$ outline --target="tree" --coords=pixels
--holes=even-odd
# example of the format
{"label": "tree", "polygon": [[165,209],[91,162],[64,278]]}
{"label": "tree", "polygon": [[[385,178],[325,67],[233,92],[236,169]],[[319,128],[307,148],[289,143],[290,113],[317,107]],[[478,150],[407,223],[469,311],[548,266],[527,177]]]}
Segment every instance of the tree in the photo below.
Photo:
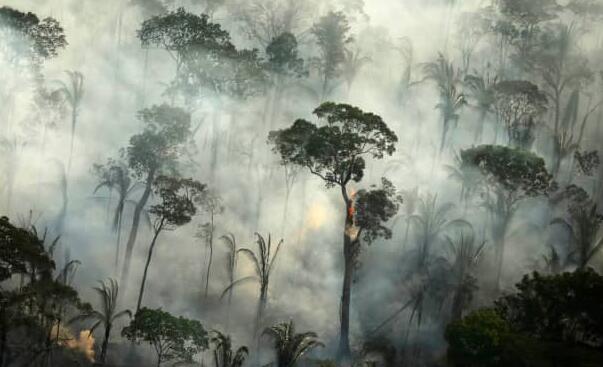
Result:
{"label": "tree", "polygon": [[268,236],[268,241],[258,233],[256,233],[257,238],[256,242],[258,249],[257,253],[250,249],[246,248],[237,249],[237,254],[243,254],[251,260],[255,275],[241,278],[231,283],[223,292],[222,297],[231,291],[233,287],[251,281],[258,282],[260,290],[256,321],[256,333],[259,332],[264,312],[268,302],[268,292],[270,281],[270,277],[274,268],[276,258],[283,243],[282,239],[278,242],[273,253],[272,243],[270,233]]}
{"label": "tree", "polygon": [[197,235],[200,238],[204,240],[209,251],[205,281],[205,285],[204,296],[207,297],[208,293],[211,270],[213,255],[213,246],[215,227],[214,221],[216,216],[222,213],[224,209],[222,205],[222,199],[215,193],[207,191],[202,196],[200,199],[203,210],[209,217],[209,221],[200,225]]}
{"label": "tree", "polygon": [[321,56],[317,59],[317,66],[322,78],[322,83],[321,102],[327,97],[331,88],[331,83],[341,75],[343,65],[346,59],[347,45],[353,41],[352,37],[348,35],[350,28],[348,21],[344,13],[331,11],[326,15],[320,18],[313,26],[311,31],[315,38]]}
{"label": "tree", "polygon": [[6,59],[13,64],[18,65],[22,58],[35,65],[45,59],[56,57],[59,51],[64,48],[67,44],[63,29],[60,25],[58,21],[53,18],[49,17],[40,20],[36,14],[30,12],[24,13],[10,7],[4,6],[0,8],[0,31],[3,36],[3,41],[0,46]]}
{"label": "tree", "polygon": [[141,217],[151,194],[156,178],[165,173],[174,173],[177,169],[176,165],[184,144],[190,136],[190,114],[181,109],[163,104],[140,110],[138,117],[145,125],[142,132],[132,136],[128,147],[122,151],[122,157],[126,160],[135,180],[144,185],[144,189],[134,208],[133,219],[127,243],[120,283],[124,289],[127,283],[132,255],[138,232]]}
{"label": "tree", "polygon": [[435,81],[438,89],[440,101],[435,107],[441,112],[443,124],[442,131],[442,135],[440,145],[440,154],[443,152],[451,123],[457,124],[459,117],[458,111],[466,104],[465,95],[457,90],[457,85],[459,82],[459,78],[454,68],[453,64],[448,61],[441,53],[435,62],[425,64],[424,71],[427,79]]}
{"label": "tree", "polygon": [[516,336],[514,335],[510,326],[494,309],[480,309],[473,312],[461,320],[454,321],[446,327],[445,336],[448,346],[448,358],[465,366],[503,366],[516,363],[509,354],[508,346]]}
{"label": "tree", "polygon": [[214,346],[214,367],[242,367],[249,353],[248,347],[244,346],[239,347],[236,351],[232,351],[232,344],[230,336],[225,335],[218,331],[214,330],[213,329],[210,341]]}
{"label": "tree", "polygon": [[148,269],[151,261],[153,252],[159,235],[163,230],[173,230],[181,226],[190,222],[197,211],[196,205],[200,202],[202,196],[206,189],[205,185],[191,179],[186,179],[163,176],[159,176],[154,183],[156,195],[160,198],[160,203],[153,205],[149,212],[154,219],[153,223],[154,233],[149,249],[141,283],[137,306],[137,311],[140,310],[144,293]]}
{"label": "tree", "polygon": [[124,310],[117,312],[117,304],[119,289],[118,282],[109,278],[107,282],[99,282],[101,286],[93,288],[101,298],[101,311],[91,310],[78,316],[72,320],[72,322],[82,320],[93,320],[94,324],[90,328],[90,335],[101,325],[104,329],[104,337],[101,348],[101,353],[98,360],[101,364],[105,364],[109,340],[113,325],[116,321],[125,316],[132,317],[131,310]]}
{"label": "tree", "polygon": [[208,335],[202,325],[199,321],[174,316],[160,309],[155,310],[146,308],[142,308],[136,314],[134,318],[129,325],[122,330],[122,335],[132,341],[137,343],[144,342],[150,344],[154,349],[157,355],[157,366],[159,367],[162,363],[173,360],[188,362],[192,362],[194,356],[208,348]]}
{"label": "tree", "polygon": [[66,71],[69,78],[69,85],[61,81],[61,86],[60,90],[64,95],[66,100],[71,108],[71,132],[70,149],[68,161],[67,170],[69,172],[71,168],[72,159],[73,153],[75,132],[77,123],[77,117],[79,113],[80,107],[84,94],[84,75],[78,71]]}
{"label": "tree", "polygon": [[366,164],[365,157],[381,159],[386,155],[394,154],[397,138],[395,134],[378,115],[365,112],[358,108],[350,105],[327,102],[318,107],[314,112],[317,117],[326,121],[321,127],[300,118],[290,127],[282,130],[272,131],[269,136],[269,141],[273,146],[274,152],[279,154],[283,164],[293,164],[303,167],[324,181],[326,188],[339,187],[344,204],[343,213],[345,219],[343,233],[344,274],[342,290],[341,308],[340,341],[338,355],[341,360],[349,360],[351,352],[349,345],[349,317],[351,294],[351,285],[359,242],[357,237],[358,229],[354,222],[355,201],[347,186],[352,182],[361,182]]}
{"label": "tree", "polygon": [[526,81],[513,81],[501,81],[494,86],[495,107],[498,118],[503,125],[507,133],[507,139],[508,143],[514,146],[526,149],[530,148],[534,140],[534,135],[533,131],[536,123],[536,118],[545,112],[547,107],[547,97],[533,83]]}
{"label": "tree", "polygon": [[112,229],[117,235],[116,241],[115,262],[115,270],[117,271],[119,263],[120,248],[123,217],[126,204],[137,204],[133,200],[129,199],[130,195],[134,192],[138,185],[133,183],[130,170],[126,163],[110,159],[105,165],[95,164],[93,170],[99,181],[93,192],[95,193],[102,188],[106,188],[111,192],[116,191],[118,195],[116,205],[114,211],[112,223]]}
{"label": "tree", "polygon": [[465,75],[464,84],[470,91],[470,95],[474,101],[473,107],[477,110],[478,114],[477,126],[476,133],[474,137],[474,142],[479,143],[482,137],[484,124],[485,124],[488,114],[492,113],[494,109],[495,99],[493,86],[497,83],[497,78],[491,78],[488,76],[484,77],[475,75]]}
{"label": "tree", "polygon": [[579,192],[573,194],[568,205],[568,216],[565,218],[560,217],[553,219],[552,224],[560,225],[569,232],[569,243],[571,247],[568,257],[570,261],[576,265],[580,270],[584,270],[592,260],[597,253],[603,248],[603,236],[598,235],[602,227],[603,217],[598,211],[598,207],[583,189],[574,186],[572,187]]}
{"label": "tree", "polygon": [[[235,236],[231,232],[227,235],[221,236],[220,239],[222,239],[228,250],[226,261],[226,268],[228,276],[228,285],[233,284],[235,280],[235,275],[237,259],[238,250]],[[228,291],[228,318],[230,318],[230,310],[232,299],[232,291],[233,291],[232,287]]]}
{"label": "tree", "polygon": [[272,338],[274,342],[274,347],[277,359],[276,364],[277,367],[294,367],[302,356],[314,348],[324,346],[318,339],[317,333],[311,332],[296,333],[294,321],[290,320],[289,322],[280,323],[264,329],[263,334]]}
{"label": "tree", "polygon": [[453,296],[452,302],[451,317],[453,321],[460,320],[465,309],[472,300],[474,291],[477,290],[475,269],[481,260],[486,242],[484,241],[480,244],[476,244],[474,232],[463,232],[462,230],[458,238],[453,238],[447,236],[451,258],[451,267],[452,279],[451,283]]}
{"label": "tree", "polygon": [[492,233],[496,254],[497,270],[496,283],[499,288],[504,257],[505,239],[509,225],[519,205],[524,199],[547,195],[555,185],[551,176],[546,169],[544,160],[533,153],[510,147],[487,145],[482,145],[477,147],[461,151],[461,157],[464,167],[476,167],[482,174],[484,178],[481,185],[483,191],[484,205],[495,218],[492,225]]}
{"label": "tree", "polygon": [[571,343],[583,343],[587,345],[601,346],[603,334],[603,305],[601,301],[603,286],[603,277],[590,268],[585,268],[573,272],[554,275],[542,275],[536,272],[530,275],[525,275],[520,283],[516,284],[517,292],[503,296],[495,302],[495,308],[498,314],[516,330],[532,337],[549,341],[563,341]]}

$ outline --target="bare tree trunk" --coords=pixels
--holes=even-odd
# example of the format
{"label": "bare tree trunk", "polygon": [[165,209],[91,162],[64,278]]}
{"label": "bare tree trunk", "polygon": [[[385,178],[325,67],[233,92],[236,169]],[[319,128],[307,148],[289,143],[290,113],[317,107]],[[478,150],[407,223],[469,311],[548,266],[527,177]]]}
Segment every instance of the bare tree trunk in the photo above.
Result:
{"label": "bare tree trunk", "polygon": [[163,219],[156,230],[149,249],[141,283],[139,294],[136,311],[138,312],[140,310],[143,297],[144,293],[144,290],[146,282],[148,270],[151,260],[154,248],[155,247],[157,238],[162,229],[163,225]]}
{"label": "bare tree trunk", "polygon": [[340,339],[337,354],[337,361],[342,365],[346,366],[351,364],[351,350],[349,340],[350,306],[351,298],[351,289],[354,267],[354,256],[353,241],[349,232],[353,225],[352,207],[353,203],[349,198],[345,186],[341,187],[345,205],[345,218],[343,240],[344,270],[341,301],[340,330]]}
{"label": "bare tree trunk", "polygon": [[134,212],[133,220],[127,244],[126,245],[126,251],[123,265],[120,285],[122,285],[124,294],[126,293],[127,283],[133,250],[136,240],[142,212],[150,196],[153,182],[155,177],[155,171],[153,170],[148,173],[145,190],[136,205]]}
{"label": "bare tree trunk", "polygon": [[213,243],[214,221],[214,215],[215,214],[211,213],[210,229],[208,241],[209,251],[208,264],[206,274],[205,290],[204,295],[206,299],[208,295],[209,281],[210,277],[211,269],[213,254]]}
{"label": "bare tree trunk", "polygon": [[105,325],[105,330],[104,339],[101,348],[101,353],[99,358],[99,362],[103,365],[105,364],[109,338],[112,326],[111,324],[107,324],[109,325]]}

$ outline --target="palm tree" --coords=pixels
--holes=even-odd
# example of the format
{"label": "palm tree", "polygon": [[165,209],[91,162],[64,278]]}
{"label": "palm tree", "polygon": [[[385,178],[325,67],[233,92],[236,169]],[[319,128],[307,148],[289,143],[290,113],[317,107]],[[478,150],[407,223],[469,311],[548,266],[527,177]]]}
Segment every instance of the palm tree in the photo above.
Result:
{"label": "palm tree", "polygon": [[324,346],[318,339],[317,334],[313,332],[296,333],[294,323],[291,319],[291,321],[278,324],[264,329],[263,334],[270,336],[273,340],[277,358],[277,367],[294,367],[299,359],[306,353],[314,348]]}
{"label": "palm tree", "polygon": [[342,65],[342,74],[346,82],[347,90],[348,95],[351,90],[353,84],[361,68],[367,63],[371,61],[370,57],[364,56],[361,55],[361,51],[357,49],[353,50],[346,49],[344,55],[345,53],[344,61]]}
{"label": "palm tree", "polygon": [[135,205],[134,201],[128,199],[129,195],[135,190],[138,185],[132,183],[128,168],[125,164],[119,163],[105,168],[101,166],[96,166],[95,168],[99,177],[100,181],[93,191],[95,193],[102,188],[106,188],[110,191],[116,191],[118,195],[117,204],[114,210],[112,225],[112,230],[117,233],[115,258],[115,268],[117,272],[118,267],[120,248],[122,221],[126,203]]}
{"label": "palm tree", "polygon": [[233,354],[231,339],[229,336],[225,335],[218,331],[213,330],[213,335],[210,340],[215,346],[214,351],[214,367],[241,367],[244,363],[249,353],[247,346],[240,346]]}
{"label": "palm tree", "polygon": [[247,248],[238,249],[237,252],[245,255],[250,259],[253,264],[255,275],[244,277],[232,282],[223,292],[222,297],[231,290],[235,286],[251,281],[259,283],[260,289],[259,301],[256,320],[256,332],[258,331],[262,320],[263,313],[266,307],[268,299],[268,291],[270,276],[273,270],[275,261],[283,241],[281,238],[272,254],[272,243],[270,233],[267,242],[260,234],[256,233],[257,238],[256,242],[259,251],[257,253]]}
{"label": "palm tree", "polygon": [[438,89],[440,101],[435,108],[441,111],[443,122],[443,127],[440,148],[440,155],[444,148],[451,122],[457,124],[459,117],[458,111],[467,103],[463,93],[458,92],[457,87],[459,80],[453,65],[440,53],[436,61],[424,65],[425,80],[426,79],[435,81]]}
{"label": "palm tree", "polygon": [[420,270],[426,267],[431,256],[431,248],[442,236],[446,230],[454,226],[464,225],[471,226],[468,222],[462,219],[449,220],[447,216],[454,207],[453,203],[446,203],[439,205],[436,195],[428,194],[426,197],[419,199],[419,204],[417,210],[417,214],[410,216],[411,220],[415,222],[419,241],[419,245],[416,251],[416,257],[415,270]]}
{"label": "palm tree", "polygon": [[478,114],[477,127],[474,139],[474,143],[479,143],[482,137],[483,133],[484,124],[488,114],[492,113],[495,101],[495,96],[493,87],[497,82],[497,76],[491,79],[488,74],[486,78],[476,75],[467,75],[464,80],[464,84],[469,90],[474,103],[473,107],[477,110]]}
{"label": "palm tree", "polygon": [[402,246],[404,251],[408,243],[409,231],[410,231],[411,217],[415,214],[417,206],[419,200],[419,196],[418,187],[414,187],[413,189],[405,190],[402,191],[402,195],[404,200],[404,205],[402,206],[404,213],[397,216],[394,222],[394,227],[400,218],[404,218],[405,226],[405,231],[404,238]]}
{"label": "palm tree", "polygon": [[456,181],[460,184],[460,192],[459,201],[464,204],[464,209],[466,211],[469,200],[479,184],[482,177],[480,173],[476,168],[464,166],[459,152],[455,152],[454,157],[454,165],[444,165],[449,174],[449,178]]}
{"label": "palm tree", "polygon": [[580,270],[585,269],[594,256],[603,248],[603,236],[599,236],[600,229],[602,228],[603,216],[597,212],[597,204],[593,203],[576,206],[570,212],[569,220],[561,218],[557,218],[552,221],[552,224],[558,224],[564,226],[569,232],[574,249],[568,255],[570,260],[575,263]]}
{"label": "palm tree", "polygon": [[460,236],[454,239],[446,235],[449,246],[450,260],[450,268],[452,276],[452,281],[451,283],[453,295],[451,315],[452,320],[459,320],[462,316],[463,311],[472,298],[474,292],[477,288],[476,284],[476,279],[474,275],[475,269],[481,260],[486,241],[476,246],[475,236],[472,230],[467,233],[461,231]]}
{"label": "palm tree", "polygon": [[[237,245],[235,236],[231,233],[227,234],[220,237],[223,241],[227,247],[228,251],[226,261],[226,269],[227,271],[229,284],[233,284],[235,275],[236,268],[237,252]],[[230,319],[230,311],[232,300],[232,295],[233,291],[232,286],[228,291],[228,303],[227,318]]]}
{"label": "palm tree", "polygon": [[71,108],[71,129],[70,150],[67,169],[68,173],[71,167],[74,144],[74,139],[77,122],[77,118],[84,93],[84,77],[82,73],[78,71],[65,71],[69,78],[69,84],[59,81],[61,85],[60,91],[64,94],[67,101]]}
{"label": "palm tree", "polygon": [[93,288],[101,298],[101,303],[102,311],[92,310],[73,319],[72,322],[78,320],[93,320],[94,323],[90,329],[90,334],[92,334],[96,328],[102,325],[105,331],[99,361],[102,365],[105,363],[108,344],[112,327],[116,321],[125,316],[132,317],[132,314],[130,310],[123,310],[119,312],[116,312],[119,287],[116,280],[109,278],[107,282],[99,282],[101,286]]}

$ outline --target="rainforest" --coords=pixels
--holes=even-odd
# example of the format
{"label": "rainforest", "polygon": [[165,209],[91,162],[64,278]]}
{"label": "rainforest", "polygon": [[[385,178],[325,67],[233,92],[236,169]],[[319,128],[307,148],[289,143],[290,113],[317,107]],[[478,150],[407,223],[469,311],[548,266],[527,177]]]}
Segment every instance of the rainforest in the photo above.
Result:
{"label": "rainforest", "polygon": [[0,367],[150,366],[267,367],[603,367],[603,0],[0,0]]}

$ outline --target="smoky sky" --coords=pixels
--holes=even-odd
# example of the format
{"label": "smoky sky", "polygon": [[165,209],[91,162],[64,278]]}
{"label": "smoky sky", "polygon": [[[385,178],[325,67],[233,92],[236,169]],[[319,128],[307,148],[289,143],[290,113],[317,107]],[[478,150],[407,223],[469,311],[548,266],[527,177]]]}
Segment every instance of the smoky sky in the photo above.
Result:
{"label": "smoky sky", "polygon": [[[67,115],[46,130],[31,116],[33,89],[26,75],[2,73],[9,94],[2,101],[1,135],[16,142],[11,154],[4,154],[2,170],[14,172],[14,187],[10,204],[5,189],[0,202],[1,212],[16,220],[31,221],[39,228],[52,227],[62,207],[62,176],[67,173],[68,211],[59,249],[59,259],[66,255],[81,261],[74,283],[85,299],[95,299],[90,287],[106,277],[120,277],[114,266],[115,234],[110,227],[115,196],[104,189],[92,193],[97,183],[91,166],[117,156],[120,148],[127,146],[129,137],[143,128],[135,113],[143,108],[169,101],[163,92],[175,73],[175,65],[165,50],[141,48],[136,33],[145,17],[153,14],[153,2],[106,0],[4,0],[3,5],[57,19],[65,29],[68,46],[57,57],[45,62],[42,70],[47,86],[56,86],[57,80],[66,80],[65,70],[79,70],[84,76],[84,98],[79,112],[72,168],[65,174],[71,125]],[[223,199],[224,211],[216,217],[216,237],[233,233],[239,245],[255,249],[254,232],[283,241],[269,290],[268,322],[295,319],[299,330],[315,330],[331,350],[337,337],[342,270],[342,228],[345,212],[338,190],[325,188],[321,180],[300,169],[293,185],[285,215],[286,173],[267,143],[268,130],[287,127],[297,118],[313,119],[311,112],[319,103],[302,88],[288,88],[275,126],[261,125],[265,97],[259,96],[243,101],[207,97],[192,109],[195,149],[182,166],[183,174],[204,182]],[[446,165],[454,165],[454,152],[472,145],[476,112],[470,107],[463,109],[451,145],[442,158],[433,159],[439,143],[441,117],[436,107],[438,95],[432,83],[423,80],[422,64],[436,59],[439,51],[457,65],[461,63],[459,49],[467,36],[460,31],[464,12],[475,10],[486,1],[365,0],[363,8],[353,8],[360,0],[310,0],[295,24],[302,58],[318,56],[309,28],[316,19],[330,10],[346,10],[354,40],[350,47],[367,58],[348,92],[343,83],[330,96],[330,100],[349,103],[380,115],[399,137],[394,155],[381,161],[368,160],[365,177],[354,189],[378,183],[384,175],[400,190],[418,187],[421,194],[435,194],[439,203],[456,203],[449,219],[464,218],[473,224],[478,237],[489,240],[483,211],[474,207],[468,209],[459,203],[460,187],[450,176]],[[208,299],[203,297],[207,247],[195,233],[209,218],[203,211],[189,224],[176,230],[162,233],[150,267],[144,304],[200,319],[209,328],[226,329],[235,336],[235,343],[249,343],[259,288],[251,283],[235,289],[230,321],[226,319],[225,302],[219,298],[227,285],[226,246],[217,238]],[[399,280],[405,266],[403,246],[404,219],[392,223],[394,238],[363,247],[353,289],[351,335],[353,344],[407,301]],[[536,200],[523,206],[513,221],[505,263],[505,285],[513,284],[546,250],[547,234],[542,230],[550,221],[546,203]],[[212,13],[212,20],[230,32],[234,43],[241,48],[263,48],[256,40],[247,37],[240,21],[232,14],[236,0]],[[133,307],[152,230],[143,225],[136,244],[127,297],[121,300],[126,307]],[[405,68],[411,68],[411,80],[416,83],[403,107],[396,96]],[[583,37],[579,48],[594,60],[599,60],[597,31]],[[472,67],[481,68],[493,61],[484,42],[477,42]],[[217,170],[213,175],[209,173],[210,139],[219,135]],[[202,1],[171,1],[168,9],[180,6],[198,14],[205,7]],[[600,145],[601,128],[592,125],[585,144],[593,149]],[[239,257],[236,278],[251,274],[251,264]],[[481,279],[490,278],[488,256],[480,269]],[[132,211],[128,206],[122,239],[128,234]],[[435,246],[435,253],[446,256],[444,243]],[[493,131],[484,131],[484,142],[493,142]],[[401,50],[409,45],[413,53],[409,60]],[[548,147],[535,147],[537,154],[548,155]],[[525,230],[525,222],[540,230]]]}

